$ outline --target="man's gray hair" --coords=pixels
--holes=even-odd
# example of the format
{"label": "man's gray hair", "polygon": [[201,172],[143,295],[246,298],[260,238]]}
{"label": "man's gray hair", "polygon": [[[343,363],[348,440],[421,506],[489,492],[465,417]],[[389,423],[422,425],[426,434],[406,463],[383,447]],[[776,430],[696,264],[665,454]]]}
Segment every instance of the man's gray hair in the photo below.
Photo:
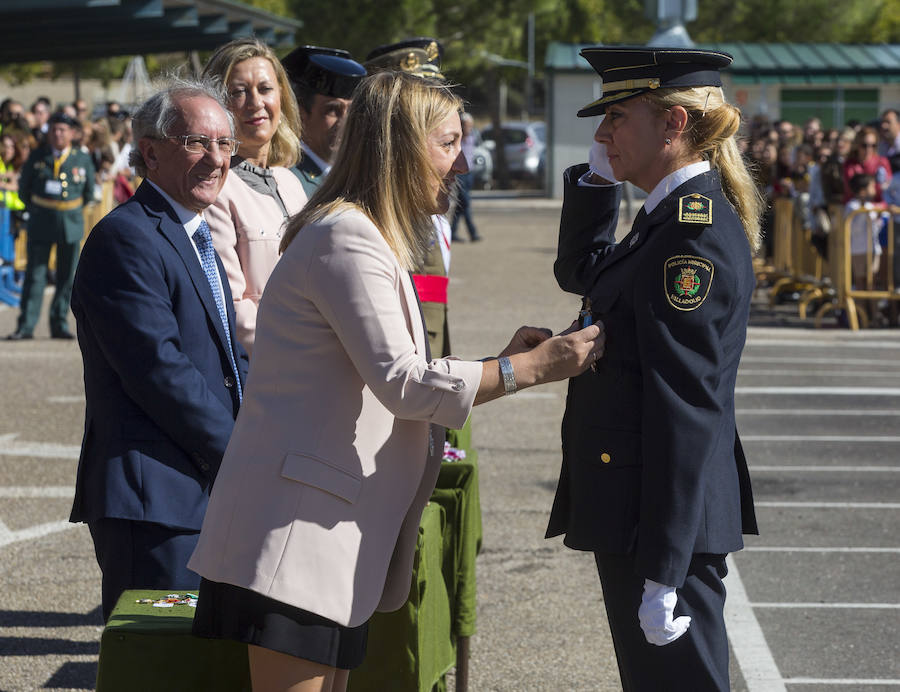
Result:
{"label": "man's gray hair", "polygon": [[224,88],[220,81],[212,79],[171,77],[167,87],[147,99],[134,113],[132,122],[133,146],[129,155],[129,163],[141,177],[147,177],[148,170],[141,151],[138,144],[141,138],[162,139],[170,134],[169,130],[181,116],[178,99],[204,96],[213,99],[220,105],[227,116],[232,138],[235,132],[234,118],[227,105]]}

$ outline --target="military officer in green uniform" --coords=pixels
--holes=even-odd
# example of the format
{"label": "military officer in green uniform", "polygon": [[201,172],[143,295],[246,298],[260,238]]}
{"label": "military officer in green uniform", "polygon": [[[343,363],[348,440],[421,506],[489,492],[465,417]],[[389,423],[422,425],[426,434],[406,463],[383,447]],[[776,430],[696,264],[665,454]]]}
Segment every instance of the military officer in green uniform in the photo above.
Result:
{"label": "military officer in green uniform", "polygon": [[[450,226],[444,215],[434,215],[435,235],[421,271],[413,276],[420,299],[427,329],[432,357],[445,357],[451,354],[448,321],[447,293],[450,256]],[[387,70],[408,72],[428,80],[443,83],[446,79],[441,71],[442,47],[438,41],[429,37],[415,37],[375,48],[368,55],[364,64],[367,71],[371,73]]]}
{"label": "military officer in green uniform", "polygon": [[312,195],[330,169],[333,158],[338,146],[340,131],[356,85],[366,74],[365,68],[353,59],[348,51],[312,46],[300,46],[283,58],[282,62],[298,102],[301,121],[301,159],[291,169],[299,179],[308,196]]}
{"label": "military officer in green uniform", "polygon": [[48,263],[52,245],[57,246],[56,277],[56,290],[51,304],[49,317],[51,338],[74,339],[68,328],[68,313],[76,264],[84,231],[83,205],[93,201],[95,170],[90,156],[72,145],[76,124],[73,119],[61,112],[50,117],[46,142],[32,152],[22,169],[19,182],[19,195],[29,213],[27,228],[27,262],[21,298],[21,310],[16,331],[8,336],[9,340],[31,339],[41,311],[43,294],[47,279]]}

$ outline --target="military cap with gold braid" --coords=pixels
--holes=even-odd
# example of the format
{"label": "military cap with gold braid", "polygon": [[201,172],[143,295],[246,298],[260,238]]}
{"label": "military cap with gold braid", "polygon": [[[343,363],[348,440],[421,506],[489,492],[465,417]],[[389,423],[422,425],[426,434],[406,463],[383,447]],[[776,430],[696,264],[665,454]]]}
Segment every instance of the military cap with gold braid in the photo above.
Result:
{"label": "military cap with gold braid", "polygon": [[360,80],[367,75],[366,69],[352,58],[351,54],[345,50],[305,45],[297,47],[281,60],[290,82],[307,87],[316,93],[332,97],[349,99]]}
{"label": "military cap with gold braid", "polygon": [[442,81],[446,79],[441,71],[441,62],[443,54],[443,48],[439,41],[430,37],[415,37],[398,42],[377,47],[367,55],[365,65],[369,72],[375,72],[388,70],[408,72],[421,77]]}
{"label": "military cap with gold braid", "polygon": [[602,97],[585,106],[577,113],[578,117],[586,117],[603,114],[608,106],[658,88],[684,88],[706,86],[721,86],[720,70],[730,65],[733,59],[730,54],[714,51],[673,48],[635,47],[592,47],[583,49],[580,53],[603,79]]}

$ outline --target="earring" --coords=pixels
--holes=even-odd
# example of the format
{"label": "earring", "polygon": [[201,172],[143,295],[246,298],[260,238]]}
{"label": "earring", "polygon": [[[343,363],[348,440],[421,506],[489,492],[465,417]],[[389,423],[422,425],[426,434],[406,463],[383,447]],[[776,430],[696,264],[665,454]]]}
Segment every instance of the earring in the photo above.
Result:
{"label": "earring", "polygon": [[669,137],[665,138],[665,144],[667,145],[671,145],[672,141]]}

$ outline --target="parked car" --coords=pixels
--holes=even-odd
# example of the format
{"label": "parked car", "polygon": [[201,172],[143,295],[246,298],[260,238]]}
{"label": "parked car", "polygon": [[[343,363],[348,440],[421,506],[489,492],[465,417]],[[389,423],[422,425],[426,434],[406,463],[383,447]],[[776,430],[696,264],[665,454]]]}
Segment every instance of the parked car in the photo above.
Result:
{"label": "parked car", "polygon": [[[544,122],[530,122],[510,121],[503,124],[501,129],[508,174],[514,178],[526,178],[542,184],[544,175],[546,142],[546,126]],[[497,144],[497,137],[493,128],[488,128],[483,130],[481,134],[485,143],[491,143],[495,148]]]}
{"label": "parked car", "polygon": [[493,159],[491,151],[485,144],[479,131],[476,128],[473,132],[475,138],[474,159],[472,167],[472,171],[474,174],[474,187],[481,189],[490,189],[492,185],[493,175]]}

